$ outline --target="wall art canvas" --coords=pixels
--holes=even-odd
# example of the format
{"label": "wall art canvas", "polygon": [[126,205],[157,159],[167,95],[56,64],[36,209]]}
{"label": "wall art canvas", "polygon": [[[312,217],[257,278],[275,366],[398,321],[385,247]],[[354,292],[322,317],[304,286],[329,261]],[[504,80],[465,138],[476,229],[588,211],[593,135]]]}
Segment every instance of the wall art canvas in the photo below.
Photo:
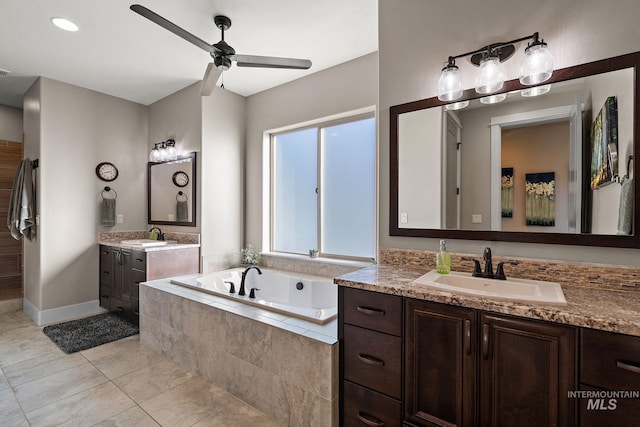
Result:
{"label": "wall art canvas", "polygon": [[514,192],[514,183],[513,179],[514,175],[514,168],[502,168],[501,191],[501,207],[502,217],[509,218],[513,218]]}
{"label": "wall art canvas", "polygon": [[526,225],[531,226],[555,226],[555,172],[546,172],[544,173],[531,173],[525,175],[525,199],[526,205],[525,209],[526,217]]}
{"label": "wall art canvas", "polygon": [[618,140],[618,134],[617,99],[614,95],[607,98],[603,106],[594,120],[591,131],[591,164],[590,185],[591,189],[596,189],[604,185],[611,183],[618,172],[617,162]]}

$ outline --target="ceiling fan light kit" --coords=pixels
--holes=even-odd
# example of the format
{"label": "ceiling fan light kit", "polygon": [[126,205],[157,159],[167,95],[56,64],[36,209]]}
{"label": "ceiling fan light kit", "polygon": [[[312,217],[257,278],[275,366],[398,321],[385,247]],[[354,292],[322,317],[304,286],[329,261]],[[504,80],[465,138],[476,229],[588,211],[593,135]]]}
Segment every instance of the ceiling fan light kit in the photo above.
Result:
{"label": "ceiling fan light kit", "polygon": [[[492,44],[473,51],[449,57],[438,81],[438,99],[447,102],[454,101],[463,96],[463,85],[458,66],[454,60],[471,55],[470,61],[479,68],[475,83],[475,89],[478,94],[486,95],[494,93],[502,89],[505,78],[504,68],[502,63],[510,58],[515,52],[514,44],[527,40],[532,40],[524,50],[525,55],[521,65],[519,80],[521,84],[530,86],[539,84],[549,79],[553,72],[553,56],[537,32],[531,35],[510,41]],[[528,91],[526,96],[533,96],[547,92],[543,91]]]}
{"label": "ceiling fan light kit", "polygon": [[289,69],[309,69],[312,64],[310,60],[304,59],[236,54],[235,50],[224,41],[224,32],[231,27],[231,21],[227,16],[219,15],[214,17],[214,23],[221,31],[221,39],[218,43],[210,44],[190,33],[147,8],[138,4],[130,5],[131,10],[200,48],[210,53],[213,60],[208,66],[203,79],[200,92],[204,97],[211,94],[221,73],[230,69],[233,61],[238,67],[278,68]]}

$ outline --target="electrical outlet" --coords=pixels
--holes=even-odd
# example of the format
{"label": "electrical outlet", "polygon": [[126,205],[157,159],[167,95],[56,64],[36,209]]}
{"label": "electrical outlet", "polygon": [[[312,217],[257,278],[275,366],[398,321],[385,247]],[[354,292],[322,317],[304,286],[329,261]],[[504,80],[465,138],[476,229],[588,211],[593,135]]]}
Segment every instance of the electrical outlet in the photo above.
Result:
{"label": "electrical outlet", "polygon": [[477,224],[482,223],[482,215],[480,214],[472,214],[472,223]]}
{"label": "electrical outlet", "polygon": [[116,223],[118,224],[122,224],[124,222],[124,218],[123,214],[117,214],[116,219]]}
{"label": "electrical outlet", "polygon": [[400,216],[400,222],[404,224],[408,223],[408,214],[406,213],[401,213]]}
{"label": "electrical outlet", "polygon": [[168,221],[175,221],[175,217],[174,214],[168,214]]}

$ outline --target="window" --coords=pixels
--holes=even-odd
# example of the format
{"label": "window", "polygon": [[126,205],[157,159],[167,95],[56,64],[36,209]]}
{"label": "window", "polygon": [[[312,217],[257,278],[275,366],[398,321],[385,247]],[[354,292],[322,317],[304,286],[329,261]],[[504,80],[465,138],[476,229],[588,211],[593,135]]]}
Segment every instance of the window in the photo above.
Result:
{"label": "window", "polygon": [[271,135],[271,251],[308,255],[310,249],[319,249],[321,256],[357,258],[375,258],[376,229],[375,120],[374,116],[368,115],[289,131]]}

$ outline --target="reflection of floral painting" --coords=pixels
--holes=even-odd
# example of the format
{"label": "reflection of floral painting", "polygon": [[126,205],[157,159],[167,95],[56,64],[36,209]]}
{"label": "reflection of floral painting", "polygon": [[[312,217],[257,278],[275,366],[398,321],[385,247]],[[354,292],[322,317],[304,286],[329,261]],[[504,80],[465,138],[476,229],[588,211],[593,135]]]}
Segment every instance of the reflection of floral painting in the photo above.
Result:
{"label": "reflection of floral painting", "polygon": [[513,217],[513,196],[514,192],[513,179],[513,168],[502,168],[501,191],[501,207],[502,217],[506,217],[509,218]]}
{"label": "reflection of floral painting", "polygon": [[554,172],[548,172],[546,173],[538,173],[526,174],[526,181],[525,185],[526,197],[526,224],[538,226],[555,226],[555,185]]}
{"label": "reflection of floral painting", "polygon": [[617,98],[614,96],[607,98],[604,105],[594,120],[592,127],[591,140],[591,172],[590,181],[591,189],[595,189],[605,184],[612,182],[614,175],[618,173],[616,166],[618,145],[617,126]]}

